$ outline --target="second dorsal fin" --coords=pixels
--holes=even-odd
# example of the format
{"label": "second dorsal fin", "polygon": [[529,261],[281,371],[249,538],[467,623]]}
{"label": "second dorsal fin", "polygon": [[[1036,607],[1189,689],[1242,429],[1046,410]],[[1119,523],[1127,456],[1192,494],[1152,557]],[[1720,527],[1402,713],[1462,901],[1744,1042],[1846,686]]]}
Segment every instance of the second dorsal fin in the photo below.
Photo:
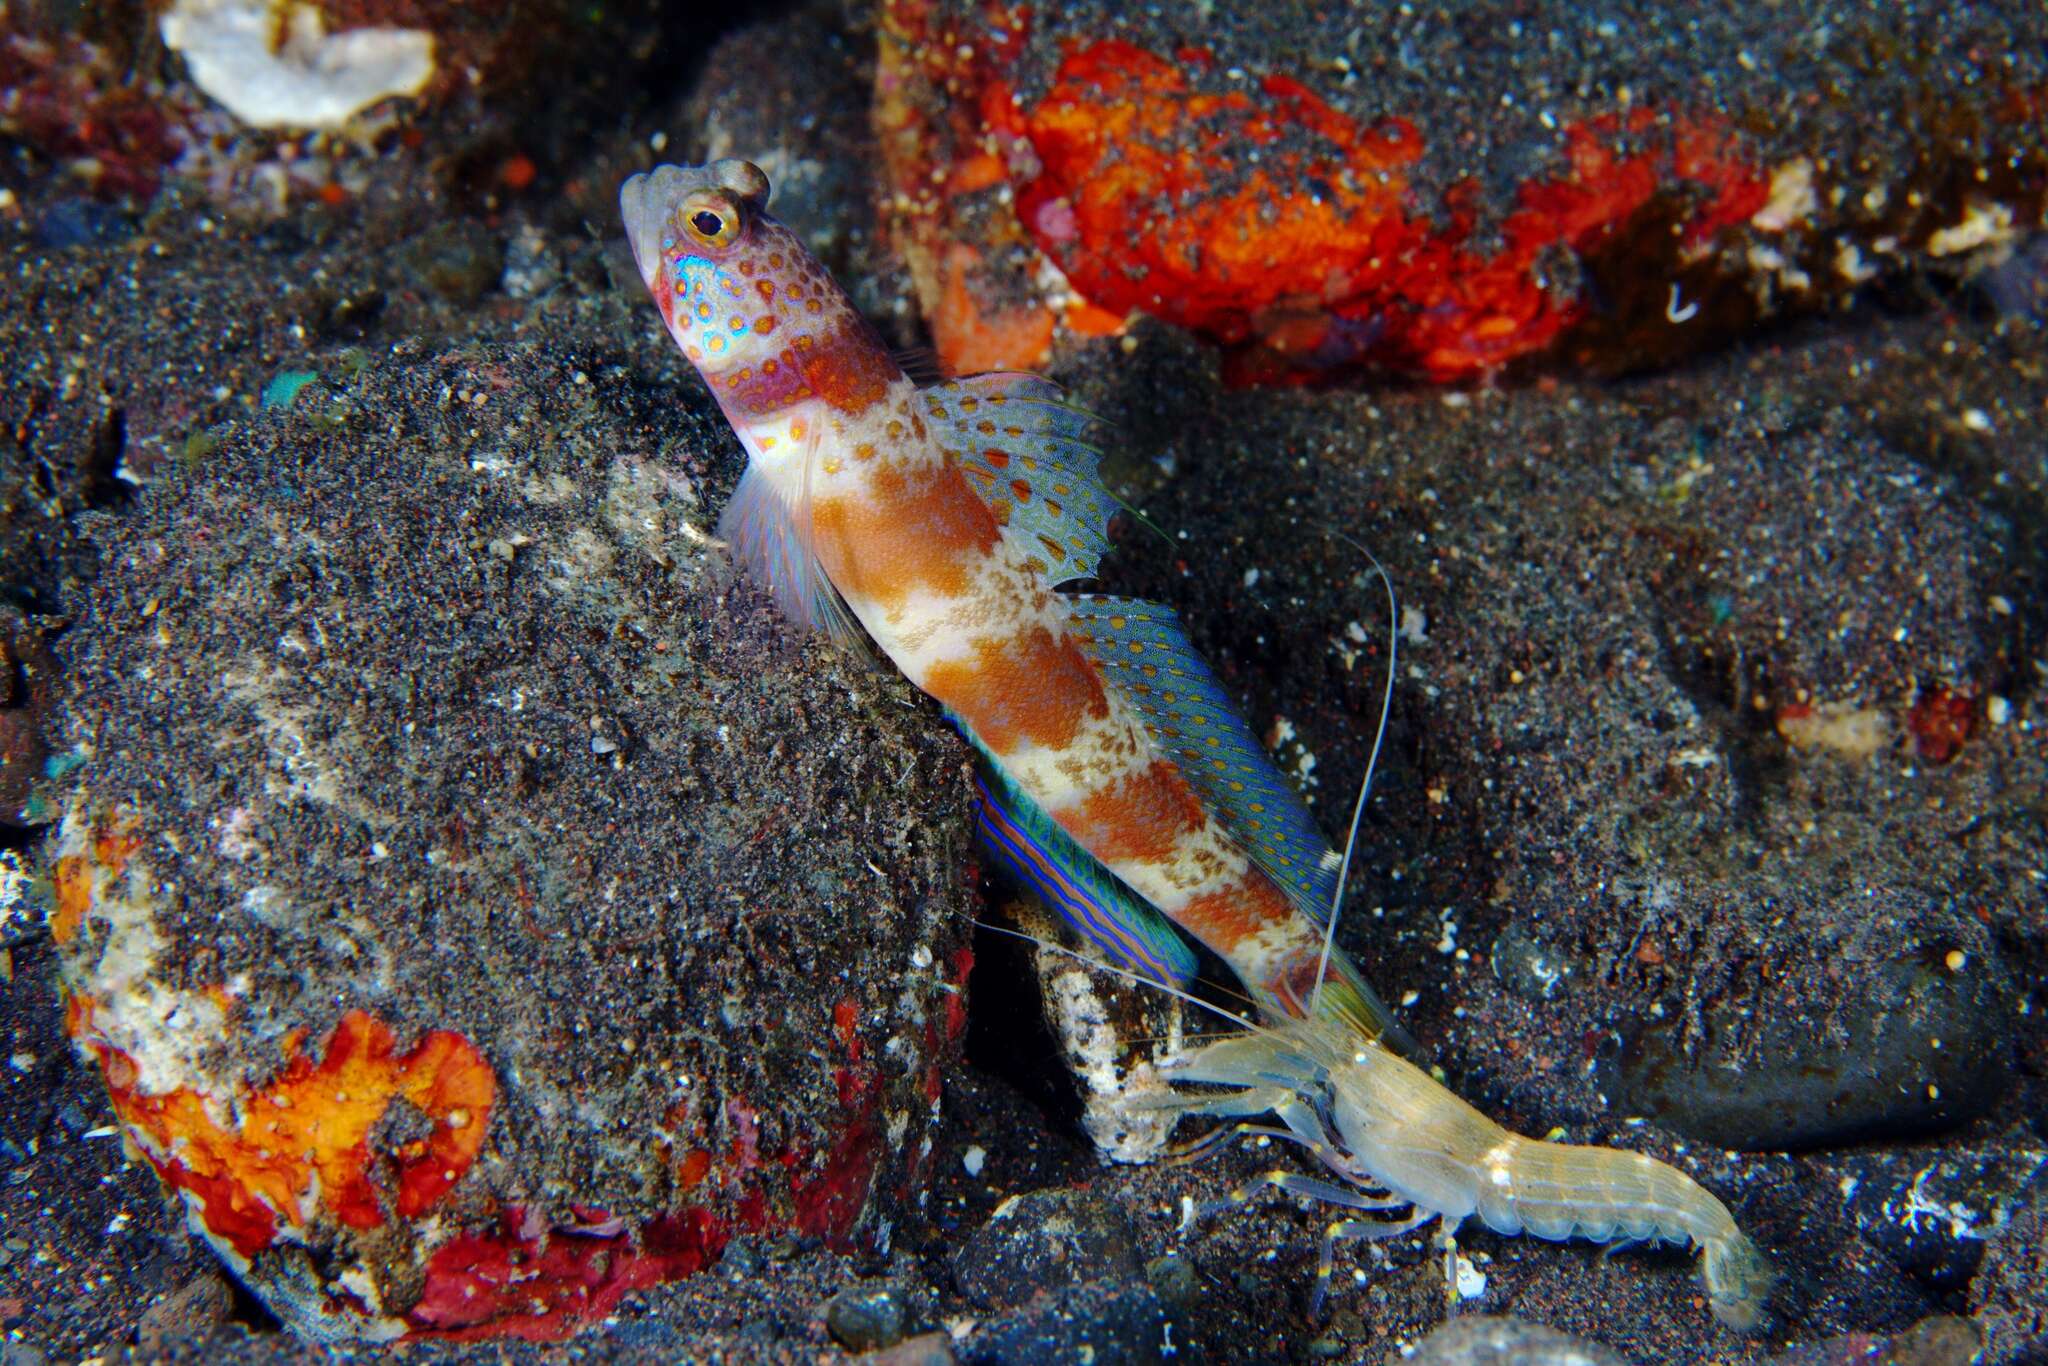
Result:
{"label": "second dorsal fin", "polygon": [[1218,820],[1240,841],[1248,855],[1285,890],[1295,907],[1320,925],[1328,918],[1339,861],[1297,792],[1274,766],[1207,663],[1193,650],[1172,608],[1137,600],[1094,595],[1067,597],[1077,640],[1135,709],[1165,756],[1173,760]]}
{"label": "second dorsal fin", "polygon": [[1102,420],[1062,402],[1060,387],[1040,377],[1023,373],[995,372],[947,381],[921,390],[925,416],[942,448],[966,475],[1010,536],[1054,585],[1093,576],[1100,559],[1109,548],[1108,522],[1120,505],[1101,483],[1098,470],[1101,451],[1088,440]]}

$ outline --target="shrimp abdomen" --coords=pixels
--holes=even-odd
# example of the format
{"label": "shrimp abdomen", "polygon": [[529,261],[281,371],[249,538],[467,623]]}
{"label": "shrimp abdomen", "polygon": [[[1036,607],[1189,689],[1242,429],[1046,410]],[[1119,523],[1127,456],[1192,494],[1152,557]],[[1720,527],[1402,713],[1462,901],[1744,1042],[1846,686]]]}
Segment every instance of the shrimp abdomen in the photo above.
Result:
{"label": "shrimp abdomen", "polygon": [[1723,1237],[1734,1232],[1733,1221],[1717,1199],[1681,1172],[1646,1155],[1601,1147],[1567,1145],[1509,1136],[1502,1146],[1485,1158],[1481,1170],[1479,1214],[1488,1227],[1503,1233],[1525,1232],[1553,1241],[1579,1236],[1601,1243],[1621,1236],[1681,1243]]}

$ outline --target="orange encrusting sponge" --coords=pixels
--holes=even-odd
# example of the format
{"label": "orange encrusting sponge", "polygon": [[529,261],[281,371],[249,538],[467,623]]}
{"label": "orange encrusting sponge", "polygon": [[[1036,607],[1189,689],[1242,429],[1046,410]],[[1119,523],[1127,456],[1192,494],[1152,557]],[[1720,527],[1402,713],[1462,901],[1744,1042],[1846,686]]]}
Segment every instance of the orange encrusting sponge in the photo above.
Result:
{"label": "orange encrusting sponge", "polygon": [[[390,1027],[362,1010],[343,1015],[318,1061],[303,1051],[300,1031],[287,1036],[285,1066],[273,1082],[240,1096],[210,1098],[188,1087],[150,1095],[140,1090],[137,1063],[128,1053],[93,1040],[91,999],[74,995],[67,1011],[67,1029],[98,1057],[114,1108],[165,1183],[195,1196],[206,1228],[248,1258],[271,1244],[281,1227],[306,1227],[322,1211],[352,1229],[373,1229],[387,1220],[386,1202],[403,1219],[423,1214],[442,1198],[476,1160],[496,1096],[496,1076],[474,1045],[453,1031],[433,1030],[402,1054]],[[403,1099],[433,1123],[431,1132],[385,1153],[372,1152],[371,1134],[394,1102]],[[372,1176],[380,1157],[390,1161],[388,1188],[381,1192]]]}

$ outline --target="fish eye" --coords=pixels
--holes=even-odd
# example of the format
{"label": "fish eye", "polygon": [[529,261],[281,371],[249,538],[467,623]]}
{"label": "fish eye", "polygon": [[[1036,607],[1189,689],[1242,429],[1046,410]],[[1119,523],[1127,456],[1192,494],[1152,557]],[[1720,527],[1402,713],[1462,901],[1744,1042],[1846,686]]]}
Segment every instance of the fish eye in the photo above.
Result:
{"label": "fish eye", "polygon": [[702,245],[719,248],[731,245],[740,234],[742,219],[739,208],[727,194],[714,192],[693,197],[682,205],[677,216],[693,238]]}

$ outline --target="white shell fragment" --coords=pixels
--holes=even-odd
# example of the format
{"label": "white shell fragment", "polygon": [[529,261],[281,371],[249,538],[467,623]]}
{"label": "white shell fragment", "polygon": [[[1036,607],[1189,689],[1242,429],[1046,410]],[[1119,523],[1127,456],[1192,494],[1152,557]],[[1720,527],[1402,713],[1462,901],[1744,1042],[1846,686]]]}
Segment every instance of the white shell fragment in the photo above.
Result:
{"label": "white shell fragment", "polygon": [[246,125],[267,128],[324,128],[338,126],[372,104],[392,96],[417,94],[434,72],[433,35],[423,30],[364,28],[328,35],[319,6],[296,0],[176,0],[159,22],[165,46],[183,55],[194,83]]}

